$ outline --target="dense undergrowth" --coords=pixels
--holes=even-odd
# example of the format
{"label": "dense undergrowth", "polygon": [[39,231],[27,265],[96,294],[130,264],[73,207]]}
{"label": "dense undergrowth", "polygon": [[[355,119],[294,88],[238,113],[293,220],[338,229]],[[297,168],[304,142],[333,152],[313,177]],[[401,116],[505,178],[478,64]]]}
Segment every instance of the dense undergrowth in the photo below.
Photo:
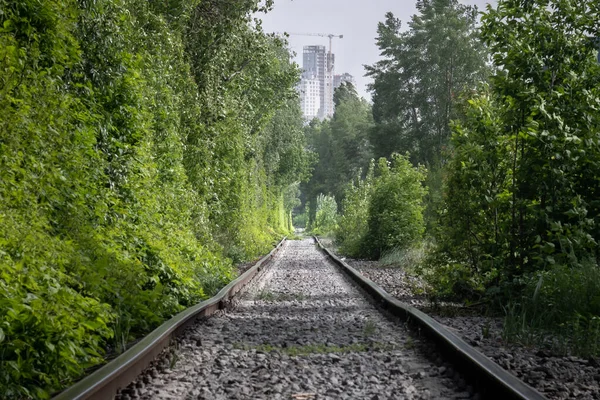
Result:
{"label": "dense undergrowth", "polygon": [[69,384],[91,366],[101,362],[106,347],[119,351],[125,343],[157,326],[169,316],[210,295],[233,277],[232,262],[254,257],[268,250],[274,241],[291,229],[291,207],[284,198],[286,188],[307,175],[310,158],[304,147],[301,113],[293,87],[299,74],[282,42],[261,32],[260,25],[251,21],[252,13],[268,10],[270,1],[261,9],[256,1],[164,1],[100,0],[94,1],[0,0],[0,293],[0,398],[43,398]]}

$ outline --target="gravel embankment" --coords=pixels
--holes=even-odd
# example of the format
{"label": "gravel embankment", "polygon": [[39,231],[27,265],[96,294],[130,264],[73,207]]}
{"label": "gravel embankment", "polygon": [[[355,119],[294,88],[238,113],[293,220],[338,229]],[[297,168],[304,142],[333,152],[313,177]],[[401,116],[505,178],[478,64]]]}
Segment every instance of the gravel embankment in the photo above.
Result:
{"label": "gravel embankment", "polygon": [[476,348],[501,366],[537,389],[550,399],[600,399],[600,362],[594,359],[588,360],[571,357],[560,357],[543,350],[508,344],[502,338],[502,318],[493,318],[474,315],[463,315],[474,313],[463,310],[453,310],[459,315],[448,317],[448,309],[444,315],[436,314],[435,309],[423,296],[415,295],[421,285],[418,280],[410,276],[400,269],[379,267],[376,262],[346,259],[345,261],[398,299],[419,308],[431,315]]}
{"label": "gravel embankment", "polygon": [[403,326],[395,323],[379,312],[315,247],[311,239],[287,242],[262,277],[251,284],[233,309],[210,318],[189,329],[180,339],[177,348],[168,352],[119,395],[118,399],[327,399],[458,399],[479,398],[460,376],[425,343],[414,337]]}

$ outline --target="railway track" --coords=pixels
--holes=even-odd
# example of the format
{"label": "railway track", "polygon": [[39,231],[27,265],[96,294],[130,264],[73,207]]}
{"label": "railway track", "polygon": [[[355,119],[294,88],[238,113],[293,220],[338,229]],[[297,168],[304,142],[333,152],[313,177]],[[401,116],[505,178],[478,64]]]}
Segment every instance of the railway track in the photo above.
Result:
{"label": "railway track", "polygon": [[[520,399],[543,399],[542,395],[496,366],[427,316],[398,302],[325,250],[320,252],[312,239],[286,242],[212,299],[162,326],[162,335],[151,343],[145,338],[137,350],[133,348],[113,362],[59,395],[56,399],[96,398],[139,399],[455,399],[509,398]],[[139,356],[142,348],[146,355]]]}

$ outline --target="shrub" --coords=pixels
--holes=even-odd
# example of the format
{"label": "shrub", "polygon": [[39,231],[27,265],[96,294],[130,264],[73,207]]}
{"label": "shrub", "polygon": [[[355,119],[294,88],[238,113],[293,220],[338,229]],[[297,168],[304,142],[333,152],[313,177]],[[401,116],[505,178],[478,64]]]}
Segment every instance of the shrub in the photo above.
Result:
{"label": "shrub", "polygon": [[337,204],[334,197],[329,195],[325,195],[321,193],[317,196],[316,203],[316,215],[312,230],[313,234],[326,236],[334,232],[336,228],[337,218]]}
{"label": "shrub", "polygon": [[301,228],[306,228],[308,221],[308,214],[306,213],[303,213],[299,214],[293,215],[293,223],[294,227]]}
{"label": "shrub", "polygon": [[335,232],[335,239],[339,247],[340,252],[348,256],[357,258],[363,256],[362,251],[368,231],[369,206],[373,188],[374,163],[372,162],[365,179],[361,179],[360,174],[356,179],[347,189],[342,204],[342,214],[339,218],[339,225]]}
{"label": "shrub", "polygon": [[368,232],[364,241],[365,245],[364,254],[374,258],[379,258],[383,252],[396,248],[404,249],[409,247],[422,238],[425,229],[423,217],[423,200],[426,190],[422,184],[425,178],[425,171],[422,167],[414,168],[410,162],[408,156],[394,154],[390,163],[384,158],[380,159],[377,166],[375,182],[368,209]]}

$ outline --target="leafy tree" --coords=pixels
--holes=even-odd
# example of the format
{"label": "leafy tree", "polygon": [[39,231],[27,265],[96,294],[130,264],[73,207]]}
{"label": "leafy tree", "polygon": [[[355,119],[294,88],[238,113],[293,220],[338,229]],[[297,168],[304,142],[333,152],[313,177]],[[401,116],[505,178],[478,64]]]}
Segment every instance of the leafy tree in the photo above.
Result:
{"label": "leafy tree", "polygon": [[364,256],[363,251],[368,231],[369,205],[374,187],[374,162],[372,161],[367,172],[366,176],[362,179],[362,173],[357,174],[355,180],[347,187],[342,204],[343,213],[338,217],[338,228],[335,233],[335,239],[339,246],[339,251],[343,254],[356,258]]}
{"label": "leafy tree", "polygon": [[[462,270],[456,265],[462,262],[469,266],[467,274],[457,274],[446,270],[454,278],[448,280],[446,285],[457,294],[468,286],[472,289],[492,285],[496,282],[510,251],[509,238],[510,227],[511,177],[510,173],[512,148],[510,139],[505,135],[503,122],[501,118],[502,113],[488,87],[482,87],[479,94],[470,99],[464,110],[464,119],[460,124],[455,124],[452,142],[454,148],[454,156],[447,166],[444,199],[445,212],[442,216],[438,241],[442,255],[435,263],[451,265],[454,270]],[[465,293],[472,296],[472,291]]]}
{"label": "leafy tree", "polygon": [[447,147],[450,136],[450,121],[458,117],[455,106],[458,96],[462,91],[471,89],[486,76],[486,53],[479,38],[477,28],[477,11],[475,7],[462,5],[456,0],[418,0],[417,5],[418,14],[413,16],[406,31],[402,31],[402,22],[391,13],[387,13],[385,22],[379,24],[377,43],[384,58],[372,66],[367,66],[367,75],[375,79],[370,88],[373,93],[373,113],[376,126],[372,133],[371,140],[376,156],[387,157],[393,153],[409,151],[414,161],[432,165],[444,160],[443,150]]}
{"label": "leafy tree", "polygon": [[[45,398],[80,376],[85,369],[101,362],[105,347],[121,349],[131,340],[151,330],[173,314],[213,294],[234,276],[231,260],[253,257],[269,248],[275,238],[289,231],[285,190],[297,180],[306,178],[310,156],[303,149],[304,140],[294,87],[299,73],[282,41],[264,34],[251,15],[270,9],[272,1],[190,1],[148,2],[99,0],[95,1],[0,0],[0,251],[0,392],[3,398]],[[278,113],[289,115],[290,123],[275,132],[269,122]],[[267,144],[273,135],[282,135],[287,141],[271,148]]]}
{"label": "leafy tree", "polygon": [[[598,112],[600,68],[598,64],[596,38],[600,35],[598,21],[600,10],[596,2],[502,0],[495,9],[489,8],[483,19],[482,36],[491,50],[497,68],[489,86],[484,86],[464,104],[464,119],[455,124],[453,137],[454,159],[449,163],[444,213],[437,257],[438,273],[454,293],[471,297],[482,294],[486,288],[489,295],[508,294],[513,299],[502,298],[502,302],[517,301],[509,308],[520,315],[518,326],[554,331],[568,332],[574,345],[592,328],[600,312],[595,302],[582,300],[591,289],[580,281],[596,277],[589,265],[598,265],[598,176],[600,163],[599,116]],[[579,304],[569,311],[557,306],[557,312],[541,312],[540,304]]]}
{"label": "leafy tree", "polygon": [[332,119],[320,122],[316,120],[311,122],[306,128],[308,147],[319,157],[309,182],[303,188],[306,198],[313,206],[310,213],[310,218],[313,222],[315,215],[316,197],[321,193],[329,193],[338,199],[343,199],[345,188],[359,171],[365,171],[372,156],[371,147],[368,137],[368,133],[372,127],[372,118],[370,105],[363,99],[359,97],[353,85],[349,83],[345,83],[335,90],[334,96],[336,104],[336,110]]}
{"label": "leafy tree", "polygon": [[337,217],[337,204],[334,197],[329,195],[319,194],[316,200],[316,214],[314,222],[311,227],[312,232],[317,235],[327,235],[331,233],[336,229]]}
{"label": "leafy tree", "polygon": [[491,282],[511,279],[515,276],[545,268],[556,263],[575,265],[588,258],[597,256],[599,239],[597,223],[598,213],[597,191],[600,154],[598,144],[598,111],[600,70],[594,37],[599,35],[597,20],[599,10],[595,2],[553,1],[532,1],[523,6],[522,2],[505,0],[499,3],[497,9],[489,9],[483,20],[483,36],[492,51],[498,70],[492,79],[491,93],[474,97],[468,104],[466,121],[456,125],[454,143],[457,155],[450,167],[446,240],[453,252],[453,256],[465,261],[478,273],[490,274]]}
{"label": "leafy tree", "polygon": [[371,145],[368,138],[368,134],[372,127],[372,117],[370,105],[363,99],[359,97],[355,89],[351,83],[346,83],[336,90],[335,97],[337,103],[333,118],[329,121],[331,132],[334,179],[329,184],[330,190],[336,198],[342,199],[345,187],[360,170],[366,170],[372,156]]}
{"label": "leafy tree", "polygon": [[[501,1],[496,10],[489,9],[483,20],[483,36],[493,53],[494,62],[502,69],[492,78],[493,87],[503,111],[501,117],[507,138],[512,144],[510,173],[511,177],[510,244],[509,264],[513,273],[557,262],[574,263],[597,252],[598,228],[595,222],[599,211],[597,194],[600,160],[598,128],[599,124],[598,104],[600,71],[597,60],[596,37],[600,37],[598,19],[600,8],[593,1],[533,1],[523,4],[517,1]],[[500,31],[510,33],[500,36]]]}

